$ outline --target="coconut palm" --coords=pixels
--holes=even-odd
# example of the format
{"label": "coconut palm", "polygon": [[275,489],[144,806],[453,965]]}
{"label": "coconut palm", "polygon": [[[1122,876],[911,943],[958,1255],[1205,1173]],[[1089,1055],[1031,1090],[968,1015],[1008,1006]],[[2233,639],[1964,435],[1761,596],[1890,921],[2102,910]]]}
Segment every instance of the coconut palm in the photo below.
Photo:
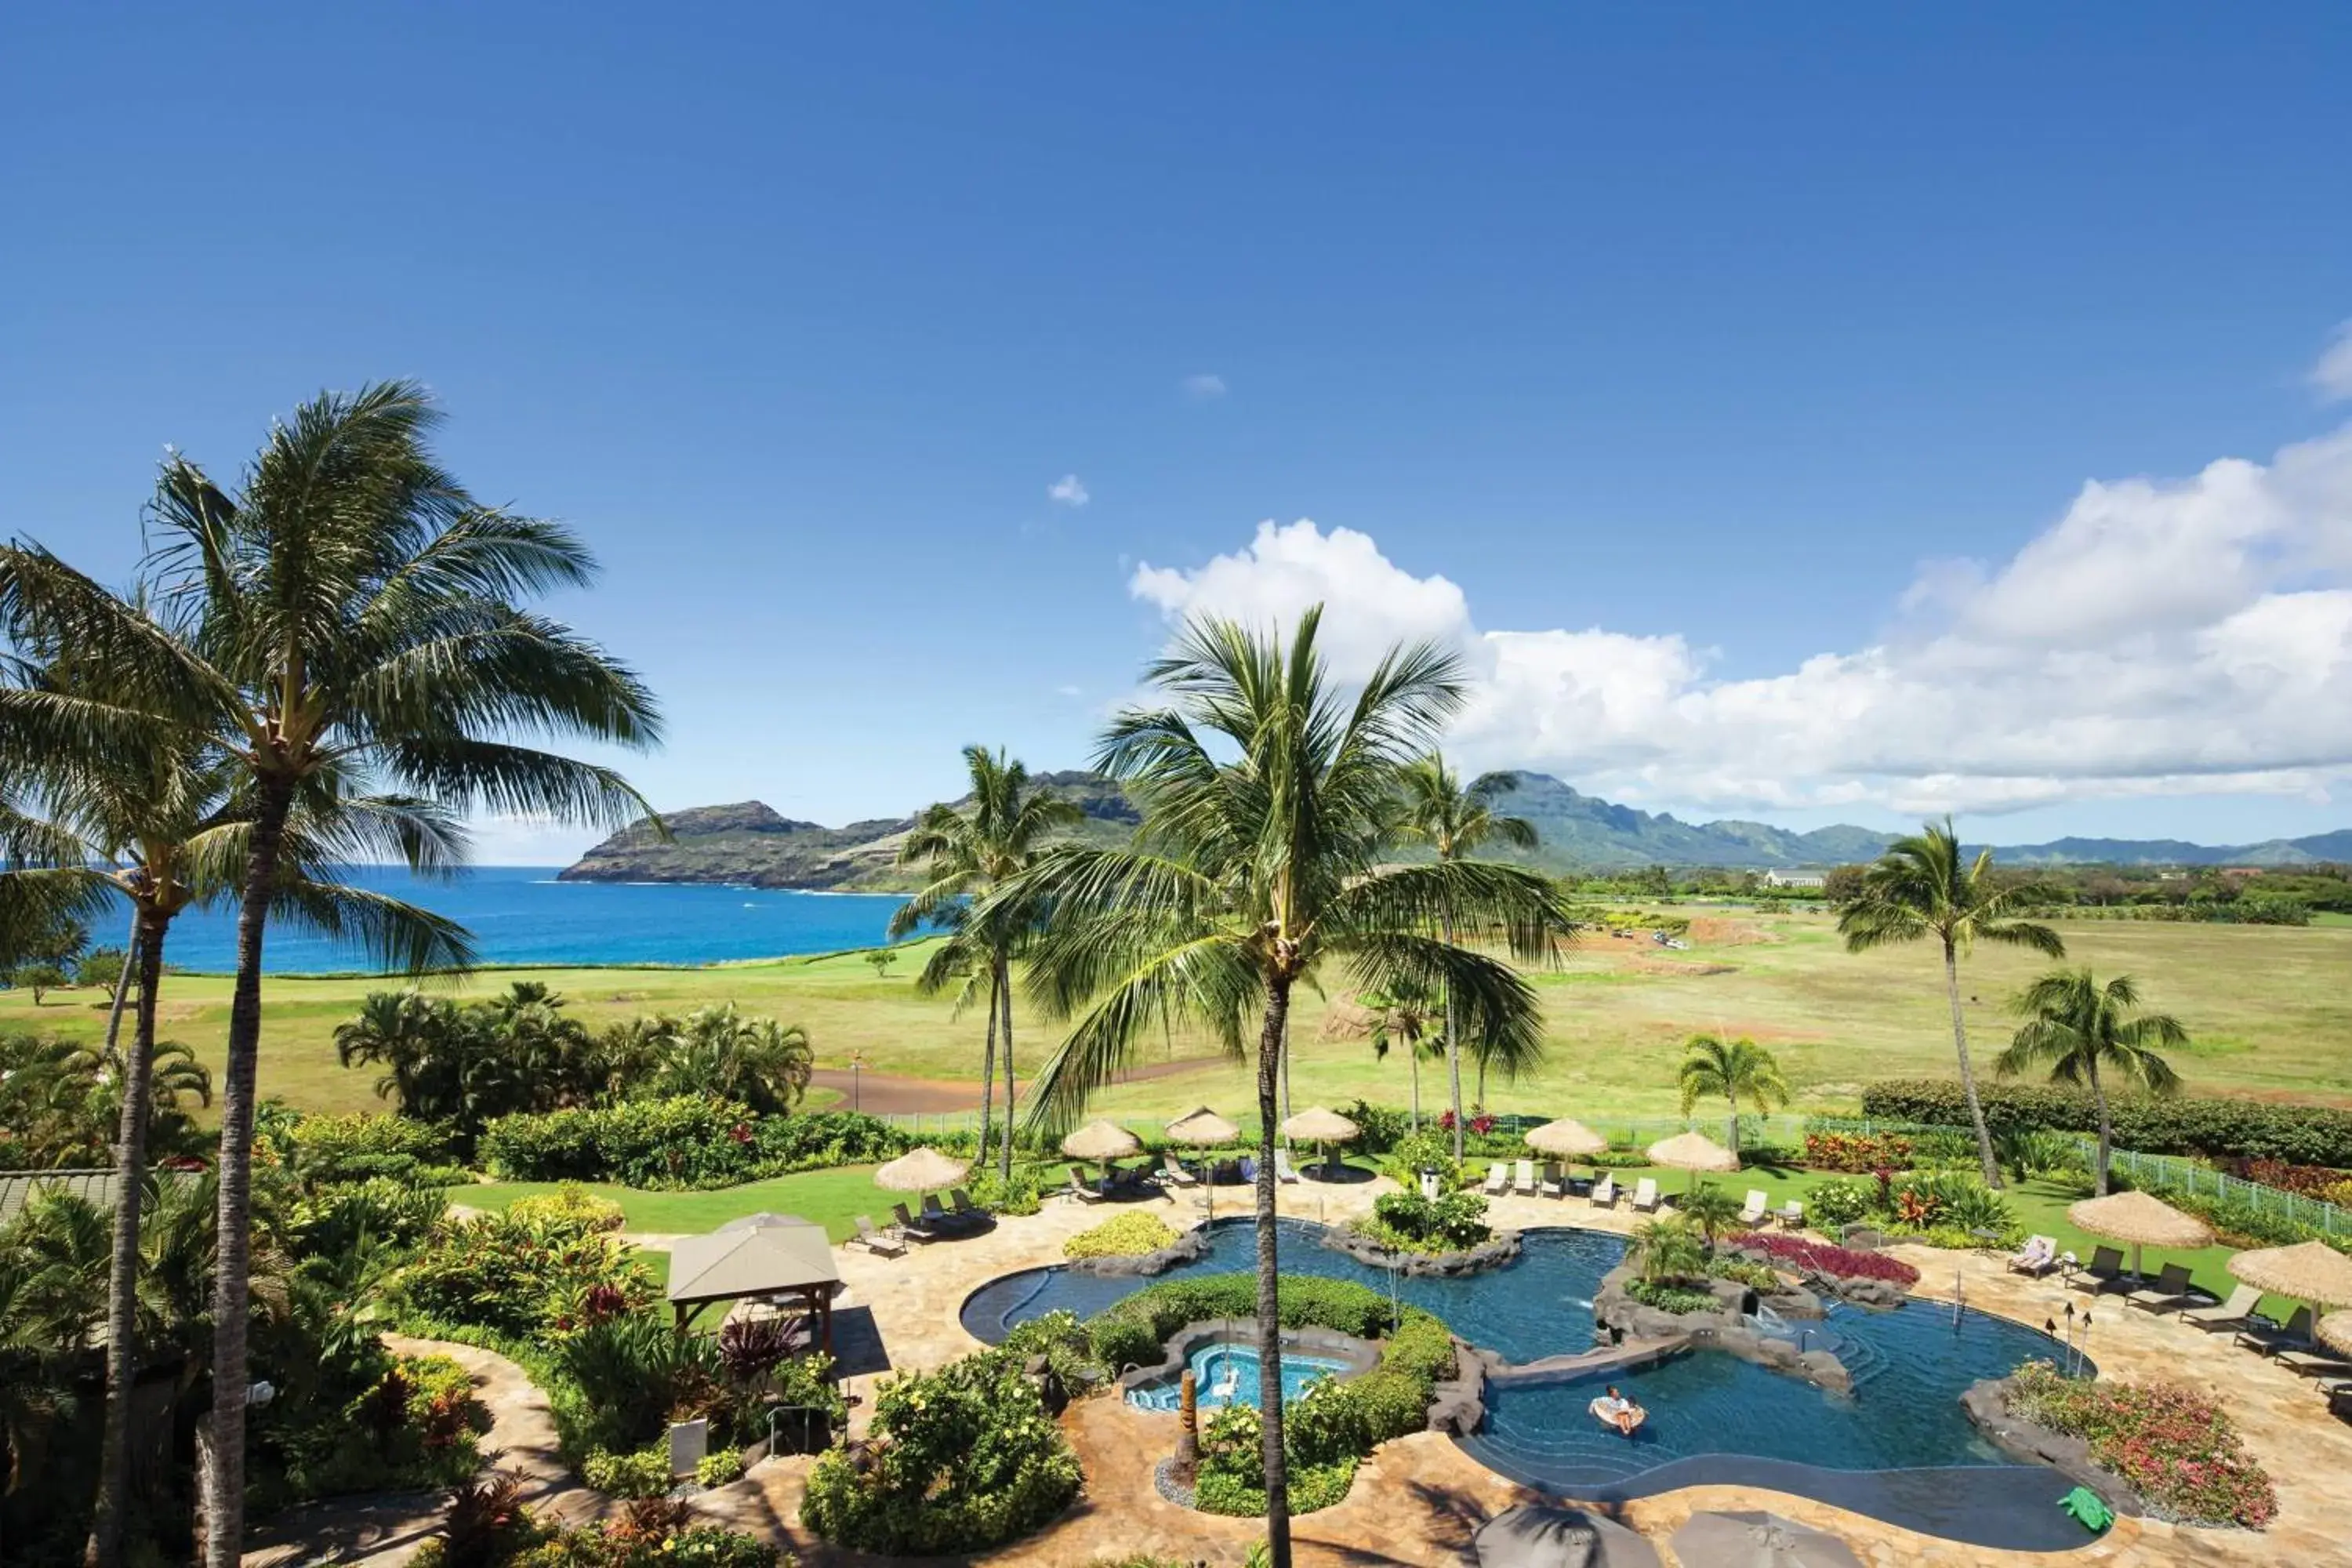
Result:
{"label": "coconut palm", "polygon": [[[425,394],[413,384],[387,383],[314,398],[273,429],[234,489],[176,453],[165,460],[149,515],[159,616],[142,616],[37,545],[0,549],[0,619],[43,647],[76,650],[75,693],[17,702],[11,721],[31,742],[121,755],[193,731],[244,771],[237,952],[222,1098],[212,1468],[205,1487],[208,1568],[232,1568],[242,1552],[251,1163],[265,934],[282,891],[289,827],[304,800],[317,807],[389,785],[460,813],[479,809],[614,826],[647,810],[617,773],[529,743],[566,735],[625,745],[650,745],[659,731],[652,698],[634,674],[565,626],[517,605],[534,593],[588,583],[593,561],[568,530],[478,504],[433,460],[426,439],[437,416]],[[402,858],[430,868],[431,848],[404,837]],[[381,915],[361,900],[346,908],[347,921]]]}
{"label": "coconut palm", "polygon": [[1738,1112],[1743,1100],[1761,1117],[1788,1103],[1791,1094],[1771,1053],[1747,1037],[1727,1043],[1712,1034],[1694,1034],[1685,1043],[1685,1058],[1678,1070],[1682,1111],[1686,1117],[1700,1098],[1723,1099],[1729,1108],[1727,1148],[1736,1155],[1739,1150]]}
{"label": "coconut palm", "polygon": [[1009,900],[1001,893],[1036,864],[1057,833],[1081,824],[1085,813],[1075,804],[1033,787],[1024,764],[977,744],[963,749],[971,788],[967,805],[934,805],[922,813],[900,846],[898,864],[922,869],[927,882],[894,914],[887,933],[894,942],[928,921],[945,927],[948,938],[933,950],[916,983],[927,995],[957,986],[957,1012],[984,993],[989,1009],[980,1143],[982,1164],[988,1154],[998,1036],[1002,1032],[1005,1097],[1005,1125],[1000,1166],[1002,1178],[1010,1181],[1015,1116],[1011,962],[1034,934],[1047,907],[1039,899]]}
{"label": "coconut palm", "polygon": [[2050,927],[2015,918],[2018,890],[1996,887],[1988,875],[1992,853],[1985,849],[1971,860],[1963,853],[1950,817],[1925,825],[1919,834],[1898,838],[1862,874],[1860,893],[1841,910],[1838,927],[1852,952],[1933,937],[1941,947],[1951,1026],[1960,1080],[1979,1149],[1982,1174],[1989,1187],[2000,1188],[2001,1175],[1976,1085],[1960,1001],[1958,962],[1979,940],[2029,948],[2053,958],[2063,957],[2063,942]]}
{"label": "coconut palm", "polygon": [[1711,1248],[1719,1235],[1738,1224],[1745,1205],[1717,1183],[1700,1183],[1676,1201],[1677,1213],[1686,1224],[1697,1229]]}
{"label": "coconut palm", "polygon": [[2182,1048],[2189,1043],[2186,1028],[2170,1014],[2133,1014],[2140,1005],[2139,989],[2129,975],[2118,975],[2101,986],[2088,967],[2048,973],[2030,984],[2012,1005],[2027,1019],[1995,1064],[1996,1072],[2004,1078],[2043,1067],[2052,1081],[2088,1086],[2098,1120],[2095,1187],[2098,1196],[2108,1192],[2112,1142],[2105,1073],[2152,1095],[2169,1096],[2179,1092],[2182,1080],[2156,1047]]}
{"label": "coconut palm", "polygon": [[1391,1045],[1402,1045],[1410,1067],[1410,1116],[1412,1131],[1418,1132],[1421,1127],[1420,1059],[1425,1051],[1443,1050],[1445,1045],[1435,992],[1415,977],[1402,974],[1386,987],[1359,996],[1359,1005],[1369,1011],[1365,1029],[1377,1058],[1384,1059]]}
{"label": "coconut palm", "polygon": [[[1517,775],[1506,773],[1485,774],[1465,787],[1434,748],[1402,769],[1402,817],[1398,835],[1407,841],[1425,845],[1442,863],[1472,856],[1490,839],[1527,850],[1537,847],[1538,834],[1530,821],[1496,811],[1496,797],[1516,788]],[[1447,994],[1445,1028],[1454,1160],[1459,1165],[1465,1152],[1465,1124],[1460,1052],[1463,1037],[1458,1011]],[[1477,1105],[1484,1110],[1486,1072],[1494,1049],[1500,1048],[1508,1077],[1528,1065],[1509,1050],[1508,1042],[1496,1042],[1488,1049],[1474,1045],[1478,1068]],[[1439,911],[1439,928],[1447,943],[1454,943],[1457,911],[1446,907]],[[1540,1034],[1533,1038],[1539,1058]]]}
{"label": "coconut palm", "polygon": [[814,1064],[808,1034],[798,1026],[782,1026],[772,1018],[744,1016],[731,1002],[694,1010],[679,1020],[658,1019],[648,1092],[656,1095],[702,1095],[740,1101],[761,1114],[784,1114],[803,1097]]}
{"label": "coconut palm", "polygon": [[1016,907],[1050,898],[1053,916],[1030,952],[1030,989],[1052,1013],[1074,1022],[1032,1088],[1029,1119],[1044,1131],[1066,1128],[1163,1026],[1179,1018],[1202,1026],[1236,1056],[1255,1034],[1259,1142],[1256,1183],[1257,1310],[1269,1554],[1278,1568],[1290,1561],[1276,1297],[1276,1150],[1280,1065],[1293,990],[1336,966],[1358,992],[1446,984],[1472,1024],[1499,1033],[1538,1033],[1542,1016],[1531,985],[1513,965],[1433,935],[1444,918],[1496,930],[1522,960],[1548,959],[1569,925],[1553,886],[1527,870],[1460,859],[1409,866],[1390,863],[1400,769],[1460,707],[1464,684],[1455,657],[1429,644],[1391,650],[1352,698],[1336,689],[1317,647],[1320,609],[1304,615],[1287,642],[1213,619],[1193,622],[1148,673],[1166,705],[1122,712],[1099,744],[1097,765],[1125,782],[1144,810],[1137,843],[1126,847],[1061,847],[974,911],[986,921],[997,898]]}

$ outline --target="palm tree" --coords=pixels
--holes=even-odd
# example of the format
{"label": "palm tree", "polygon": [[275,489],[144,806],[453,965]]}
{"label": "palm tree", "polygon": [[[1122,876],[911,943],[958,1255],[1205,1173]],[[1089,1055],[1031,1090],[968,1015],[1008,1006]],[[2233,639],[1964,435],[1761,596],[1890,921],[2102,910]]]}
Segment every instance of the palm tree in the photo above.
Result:
{"label": "palm tree", "polygon": [[[584,585],[594,574],[588,551],[562,526],[481,505],[433,460],[426,439],[437,413],[415,384],[385,383],[315,398],[274,428],[234,490],[176,453],[166,458],[149,514],[161,617],[142,616],[47,552],[25,543],[0,550],[0,618],[46,647],[77,651],[76,700],[20,703],[18,731],[36,742],[122,755],[194,731],[243,772],[237,951],[222,1100],[211,1467],[205,1488],[207,1568],[233,1568],[242,1552],[252,1149],[264,938],[282,889],[289,824],[306,801],[328,822],[331,805],[384,782],[461,813],[480,809],[612,826],[650,811],[617,773],[525,742],[566,735],[640,747],[658,738],[654,700],[633,673],[563,626],[515,603],[544,589]],[[371,900],[352,899],[342,911],[348,926],[396,941]],[[434,849],[400,827],[386,828],[411,866],[431,868]],[[433,953],[412,945],[403,967],[422,967]]]}
{"label": "palm tree", "polygon": [[[1536,828],[1526,819],[1496,812],[1495,797],[1517,787],[1516,775],[1505,773],[1483,775],[1465,788],[1436,749],[1405,765],[1401,777],[1403,802],[1400,837],[1427,846],[1442,863],[1471,856],[1490,839],[1528,850],[1538,843]],[[1445,1030],[1454,1159],[1458,1166],[1465,1153],[1465,1123],[1459,1044],[1463,1038],[1459,1016],[1449,992],[1446,1000]],[[1445,942],[1454,943],[1456,910],[1442,908],[1438,921]],[[1482,1109],[1488,1052],[1478,1049],[1478,1103]],[[1509,1071],[1515,1077],[1520,1064],[1514,1058]]]}
{"label": "palm tree", "polygon": [[1680,1217],[1688,1225],[1696,1228],[1711,1248],[1719,1235],[1739,1222],[1744,1205],[1717,1182],[1700,1183],[1675,1203]]}
{"label": "palm tree", "polygon": [[1057,1131],[1082,1117],[1089,1094],[1114,1079],[1163,1025],[1181,1018],[1203,1026],[1237,1057],[1255,1032],[1259,1143],[1255,1190],[1258,1340],[1269,1554],[1276,1568],[1287,1568],[1290,1548],[1280,1380],[1275,1158],[1281,1058],[1293,989],[1337,964],[1358,991],[1447,984],[1465,1016],[1496,1033],[1537,1033],[1541,1011],[1528,981],[1510,964],[1432,935],[1443,917],[1499,930],[1514,954],[1531,962],[1550,957],[1569,925],[1554,888],[1531,871],[1462,859],[1409,866],[1390,863],[1401,769],[1460,707],[1464,685],[1456,657],[1430,644],[1391,650],[1352,700],[1335,689],[1317,647],[1320,608],[1307,613],[1287,642],[1223,621],[1194,621],[1148,673],[1166,704],[1122,712],[1099,743],[1097,766],[1125,782],[1144,810],[1136,844],[1118,848],[1065,846],[976,908],[977,920],[1047,898],[1054,914],[1031,950],[1030,989],[1052,1013],[1075,1021],[1032,1088],[1029,1118],[1042,1131]]}
{"label": "palm tree", "polygon": [[1078,826],[1085,815],[1078,805],[1033,787],[1024,764],[972,744],[962,751],[971,788],[966,807],[937,803],[923,812],[899,848],[898,864],[923,869],[928,881],[894,916],[887,935],[895,942],[928,921],[947,927],[949,937],[932,952],[917,981],[919,992],[932,995],[959,982],[958,1012],[984,990],[989,1008],[980,1147],[982,1163],[987,1159],[999,1031],[1003,1037],[1006,1114],[1000,1175],[1010,1181],[1013,1140],[1014,1094],[1010,961],[1034,934],[1047,907],[1039,899],[1008,900],[1000,894],[1036,864],[1057,832]]}
{"label": "palm tree", "polygon": [[1996,887],[1988,876],[1992,852],[1983,849],[1972,861],[1965,857],[1949,816],[1941,824],[1926,824],[1919,834],[1898,838],[1863,873],[1861,891],[1840,913],[1838,929],[1854,953],[1933,936],[1941,945],[1953,1037],[1960,1079],[1979,1148],[1982,1174],[1990,1188],[2001,1185],[1995,1152],[1978,1092],[1969,1054],[1958,977],[1959,958],[1979,940],[2030,948],[2053,958],[2063,957],[2063,942],[2051,928],[2012,917],[2018,891]]}
{"label": "palm tree", "polygon": [[1761,1116],[1787,1104],[1791,1095],[1771,1053],[1746,1037],[1728,1044],[1712,1034],[1695,1034],[1685,1043],[1686,1056],[1679,1070],[1682,1113],[1686,1116],[1700,1098],[1723,1098],[1729,1107],[1727,1148],[1735,1156],[1739,1151],[1738,1111],[1743,1100]]}
{"label": "palm tree", "polygon": [[1410,1068],[1412,1131],[1418,1132],[1422,1124],[1418,1064],[1424,1050],[1444,1047],[1433,990],[1414,977],[1403,974],[1383,989],[1363,994],[1358,1000],[1370,1014],[1365,1029],[1377,1058],[1384,1059],[1392,1043],[1402,1045]]}
{"label": "palm tree", "polygon": [[2141,1004],[2137,984],[2127,975],[2116,976],[2102,987],[2088,967],[2046,973],[2028,986],[2012,1005],[2027,1019],[1994,1066],[1998,1075],[2010,1076],[2044,1066],[2052,1081],[2088,1086],[2097,1116],[2096,1194],[2108,1192],[2112,1145],[2110,1120],[2103,1070],[2148,1093],[2166,1097],[2179,1092],[2182,1080],[2156,1047],[2180,1048],[2189,1043],[2187,1030],[2175,1016],[2163,1014],[2131,1015]]}
{"label": "palm tree", "polygon": [[743,1016],[733,1002],[690,1011],[682,1020],[662,1019],[648,1092],[664,1095],[708,1095],[741,1102],[761,1114],[786,1113],[804,1094],[814,1061],[808,1037],[801,1026],[782,1025],[772,1018]]}

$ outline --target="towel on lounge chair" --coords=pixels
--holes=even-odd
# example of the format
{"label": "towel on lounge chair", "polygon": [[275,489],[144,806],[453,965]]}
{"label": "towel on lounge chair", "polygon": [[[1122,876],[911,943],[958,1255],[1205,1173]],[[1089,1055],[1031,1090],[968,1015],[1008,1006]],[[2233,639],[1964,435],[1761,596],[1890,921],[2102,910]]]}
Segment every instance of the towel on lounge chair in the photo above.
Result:
{"label": "towel on lounge chair", "polygon": [[2054,1238],[2042,1235],[2030,1236],[2022,1247],[2006,1261],[2007,1271],[2039,1278],[2058,1266],[2057,1249]]}
{"label": "towel on lounge chair", "polygon": [[1612,1174],[1603,1173],[1597,1180],[1590,1195],[1591,1204],[1595,1207],[1614,1208],[1620,1197]]}
{"label": "towel on lounge chair", "polygon": [[2260,1288],[2249,1285],[2239,1285],[2226,1302],[2215,1307],[2189,1309],[2178,1314],[2178,1321],[2191,1324],[2207,1332],[2227,1331],[2234,1332],[2246,1327],[2261,1302],[2263,1293]]}
{"label": "towel on lounge chair", "polygon": [[1633,1208],[1638,1212],[1654,1212],[1661,1206],[1663,1200],[1654,1179],[1646,1177],[1639,1179],[1632,1202]]}
{"label": "towel on lounge chair", "polygon": [[1533,1160],[1522,1159],[1516,1162],[1516,1172],[1513,1183],[1513,1191],[1518,1194],[1531,1195],[1537,1191],[1537,1180]]}
{"label": "towel on lounge chair", "polygon": [[857,1235],[851,1239],[876,1256],[892,1258],[903,1256],[907,1248],[903,1242],[876,1229],[868,1215],[859,1215],[854,1219]]}
{"label": "towel on lounge chair", "polygon": [[1505,1163],[1497,1160],[1489,1165],[1483,1191],[1486,1194],[1495,1195],[1503,1194],[1507,1188],[1509,1173]]}

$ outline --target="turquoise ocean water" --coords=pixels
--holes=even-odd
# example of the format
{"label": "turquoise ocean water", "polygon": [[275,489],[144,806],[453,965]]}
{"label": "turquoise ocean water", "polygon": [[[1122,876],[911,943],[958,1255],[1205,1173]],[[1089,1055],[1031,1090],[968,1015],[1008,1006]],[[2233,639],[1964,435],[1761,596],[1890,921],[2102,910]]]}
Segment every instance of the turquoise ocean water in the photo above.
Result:
{"label": "turquoise ocean water", "polygon": [[[726,886],[557,882],[555,868],[483,867],[447,883],[419,879],[400,869],[359,867],[347,874],[352,882],[433,909],[469,928],[484,962],[506,963],[693,963],[841,950],[879,943],[899,899],[891,896],[808,893]],[[235,923],[232,910],[192,910],[173,923],[166,961],[184,971],[226,972],[234,967]],[[265,969],[279,973],[318,973],[368,968],[362,953],[273,921],[265,946]],[[93,943],[119,946],[123,934],[101,925],[93,931]]]}

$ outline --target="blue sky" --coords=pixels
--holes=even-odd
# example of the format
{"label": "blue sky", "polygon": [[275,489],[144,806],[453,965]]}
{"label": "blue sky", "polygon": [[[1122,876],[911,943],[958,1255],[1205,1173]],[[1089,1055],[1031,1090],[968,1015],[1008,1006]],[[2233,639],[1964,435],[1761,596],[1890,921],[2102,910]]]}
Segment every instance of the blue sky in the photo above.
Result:
{"label": "blue sky", "polygon": [[[2352,11],[2342,6],[1977,8],[1161,7],[1039,5],[1013,9],[533,7],[18,8],[0,53],[0,524],[118,579],[136,560],[136,509],[164,444],[230,470],[277,413],[321,386],[414,374],[446,402],[446,458],[480,494],[577,525],[607,563],[605,584],[559,607],[646,671],[667,701],[673,741],[633,772],[664,806],[752,796],[820,821],[900,812],[953,790],[963,741],[1008,744],[1038,766],[1071,765],[1178,615],[1334,599],[1355,643],[1408,631],[1461,638],[1482,685],[1460,750],[1686,815],[1889,824],[1951,805],[2000,841],[2087,831],[2242,840],[2352,822],[2352,352],[2326,357],[2352,307]],[[489,858],[560,858],[584,836],[495,825]]]}

